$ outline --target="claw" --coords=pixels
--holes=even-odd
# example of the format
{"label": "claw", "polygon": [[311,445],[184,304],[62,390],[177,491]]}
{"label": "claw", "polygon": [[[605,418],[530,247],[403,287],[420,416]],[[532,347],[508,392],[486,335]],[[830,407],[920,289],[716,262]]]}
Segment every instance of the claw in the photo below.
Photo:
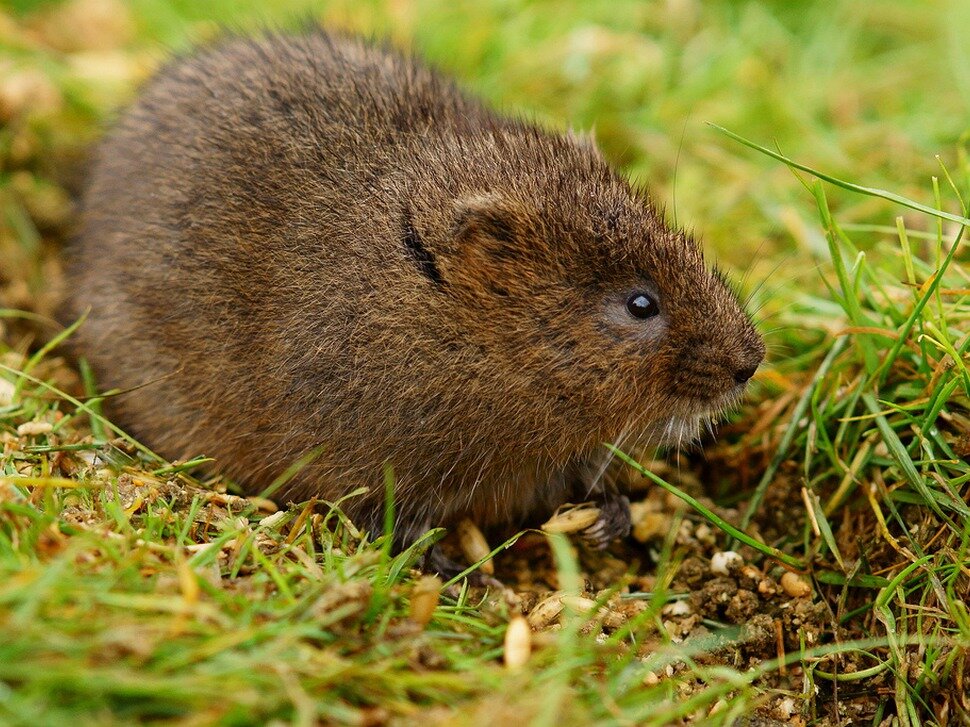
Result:
{"label": "claw", "polygon": [[604,493],[608,495],[600,505],[600,515],[596,522],[581,532],[581,537],[588,547],[597,550],[603,550],[615,539],[625,537],[630,533],[632,525],[628,498],[617,493]]}
{"label": "claw", "polygon": [[427,551],[422,559],[421,566],[421,570],[428,574],[436,574],[444,580],[449,580],[466,569],[466,567],[453,560],[446,555],[438,545],[434,545]]}

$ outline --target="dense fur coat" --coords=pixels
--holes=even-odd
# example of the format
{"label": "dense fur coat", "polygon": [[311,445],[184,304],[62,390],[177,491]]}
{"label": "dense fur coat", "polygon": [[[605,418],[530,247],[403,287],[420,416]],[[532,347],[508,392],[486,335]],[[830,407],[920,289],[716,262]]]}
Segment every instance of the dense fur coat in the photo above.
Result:
{"label": "dense fur coat", "polygon": [[[286,501],[316,496],[332,501],[364,484],[372,493],[344,504],[361,525],[378,530],[383,508],[382,466],[394,466],[400,541],[468,514],[482,525],[519,522],[534,511],[591,492],[624,511],[596,479],[604,441],[693,437],[699,425],[734,402],[763,356],[763,344],[728,286],[708,270],[694,241],[667,226],[648,199],[608,166],[590,142],[498,115],[413,59],[347,38],[317,32],[305,36],[231,40],[169,65],[147,87],[100,149],[84,202],[82,227],[72,256],[73,312],[91,311],[80,331],[80,350],[93,363],[102,388],[131,390],[109,401],[116,420],[169,458],[204,454],[250,491],[258,492],[309,450],[321,451],[278,495]],[[632,316],[628,303],[639,292],[646,293],[660,312],[644,320]]]}

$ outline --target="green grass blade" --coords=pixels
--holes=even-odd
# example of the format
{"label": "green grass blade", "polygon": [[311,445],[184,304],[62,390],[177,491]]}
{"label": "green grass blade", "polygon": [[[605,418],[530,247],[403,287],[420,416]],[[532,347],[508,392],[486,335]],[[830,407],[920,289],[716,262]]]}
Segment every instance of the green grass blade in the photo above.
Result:
{"label": "green grass blade", "polygon": [[869,196],[881,198],[929,215],[965,226],[970,226],[970,218],[950,213],[937,209],[885,190],[851,183],[837,178],[798,162],[780,153],[758,144],[730,131],[724,127],[708,122],[711,127],[743,145],[760,152],[791,167],[810,174],[822,180],[844,189]]}

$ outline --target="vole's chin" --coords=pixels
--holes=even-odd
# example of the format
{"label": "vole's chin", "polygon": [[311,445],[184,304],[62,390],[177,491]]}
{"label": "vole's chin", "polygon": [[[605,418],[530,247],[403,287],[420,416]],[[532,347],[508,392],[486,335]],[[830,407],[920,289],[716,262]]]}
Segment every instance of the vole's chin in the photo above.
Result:
{"label": "vole's chin", "polygon": [[662,447],[681,448],[698,444],[705,431],[713,435],[715,425],[740,404],[744,389],[743,385],[736,390],[717,397],[701,399],[687,399],[677,402],[671,407],[669,416],[659,422],[656,428],[656,440]]}
{"label": "vole's chin", "polygon": [[674,416],[669,419],[667,424],[664,428],[659,443],[662,448],[680,449],[694,445],[699,442],[704,430],[705,424],[711,420],[706,416],[694,416],[690,417],[680,416]]}

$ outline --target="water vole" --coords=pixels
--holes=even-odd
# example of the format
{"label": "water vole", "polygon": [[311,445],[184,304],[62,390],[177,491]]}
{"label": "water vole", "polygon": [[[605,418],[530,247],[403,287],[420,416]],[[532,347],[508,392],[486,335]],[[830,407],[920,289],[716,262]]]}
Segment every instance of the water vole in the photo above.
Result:
{"label": "water vole", "polygon": [[315,32],[304,36],[230,40],[168,65],[147,87],[99,151],[84,201],[81,229],[72,255],[73,311],[91,310],[79,334],[80,349],[93,363],[102,387],[132,390],[111,400],[113,416],[147,443],[173,459],[203,453],[245,487],[258,492],[307,451],[321,451],[277,496],[334,500],[364,484],[372,491],[345,504],[357,523],[379,533],[383,510],[383,465],[391,463],[396,477],[397,539],[403,545],[427,529],[468,515],[481,525],[511,523],[573,497],[600,499],[604,515],[589,535],[601,544],[629,527],[626,501],[597,477],[605,441],[690,439],[704,422],[736,402],[765,353],[763,343],[728,285],[705,267],[701,251],[686,234],[670,228],[648,198],[609,167],[591,142],[496,114],[420,63],[355,39]]}

